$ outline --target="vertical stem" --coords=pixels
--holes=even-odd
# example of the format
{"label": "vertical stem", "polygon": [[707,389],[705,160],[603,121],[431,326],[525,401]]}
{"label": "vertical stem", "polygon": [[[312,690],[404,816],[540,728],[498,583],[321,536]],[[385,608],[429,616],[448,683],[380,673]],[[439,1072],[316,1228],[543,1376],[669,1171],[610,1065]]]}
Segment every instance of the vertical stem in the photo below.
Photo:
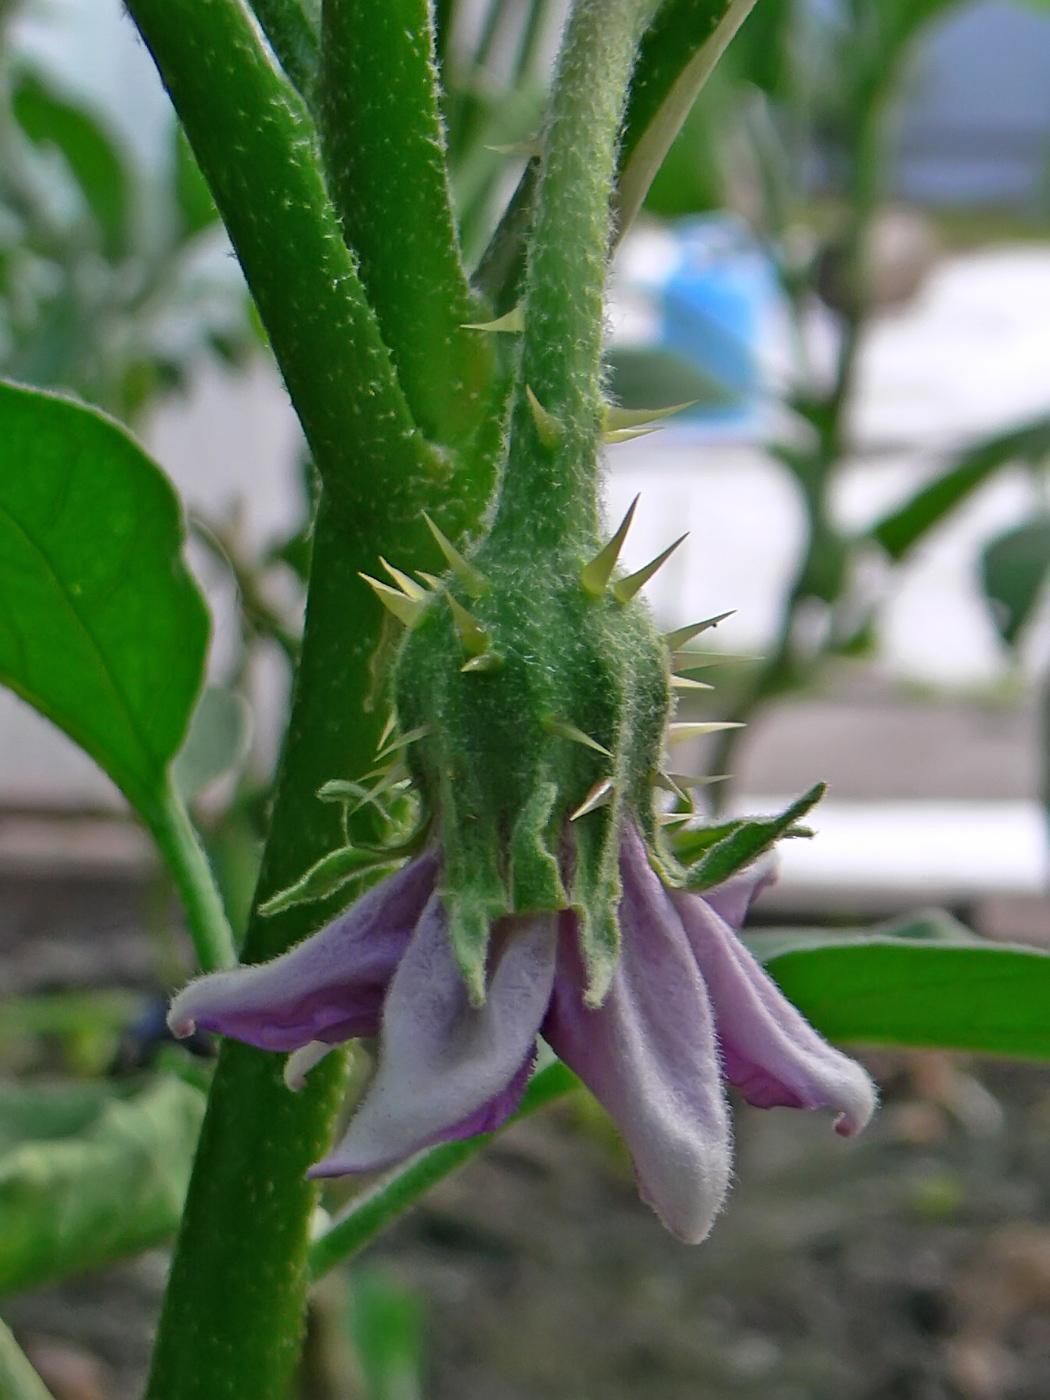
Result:
{"label": "vertical stem", "polygon": [[[536,225],[527,275],[521,369],[513,412],[511,444],[493,534],[531,538],[540,533],[559,540],[571,533],[597,534],[597,451],[602,411],[601,368],[603,301],[610,236],[610,203],[625,96],[641,34],[654,6],[650,0],[577,0],[569,19],[558,64],[544,144],[543,171],[537,196]],[[530,408],[527,388],[553,422],[558,445],[544,444]]]}
{"label": "vertical stem", "polygon": [[461,264],[450,200],[429,4],[422,0],[325,0],[320,91],[321,127],[328,180],[347,241],[360,258],[361,275],[417,424],[429,438],[453,445],[469,439],[481,415],[492,354],[489,338],[463,325],[480,319]]}
{"label": "vertical stem", "polygon": [[401,493],[407,475],[443,476],[448,468],[436,460],[417,430],[327,191],[312,120],[297,92],[277,69],[259,39],[258,28],[241,0],[129,0],[129,9],[153,55],[235,247],[318,468],[328,487],[370,512],[376,494]]}
{"label": "vertical stem", "polygon": [[170,785],[149,822],[151,831],[174,879],[201,970],[207,972],[231,966],[236,962],[234,943],[221,898],[205,854],[180,796]]}
{"label": "vertical stem", "polygon": [[[298,1353],[306,1288],[309,1225],[317,1200],[317,1187],[305,1181],[306,1169],[325,1152],[343,1081],[343,1059],[334,1054],[312,1072],[306,1089],[293,1095],[283,1083],[280,1057],[228,1041],[222,1045],[159,1327],[148,1400],[286,1400]],[[257,899],[261,902],[343,841],[337,809],[315,795],[328,778],[361,775],[370,765],[387,712],[383,704],[370,705],[370,662],[380,634],[382,609],[356,573],[374,567],[376,552],[392,555],[408,567],[433,565],[428,532],[417,519],[408,527],[395,510],[380,528],[325,494],[318,513],[302,655]],[[298,906],[268,920],[252,915],[241,960],[259,962],[282,952],[338,911],[339,896],[326,904]]]}

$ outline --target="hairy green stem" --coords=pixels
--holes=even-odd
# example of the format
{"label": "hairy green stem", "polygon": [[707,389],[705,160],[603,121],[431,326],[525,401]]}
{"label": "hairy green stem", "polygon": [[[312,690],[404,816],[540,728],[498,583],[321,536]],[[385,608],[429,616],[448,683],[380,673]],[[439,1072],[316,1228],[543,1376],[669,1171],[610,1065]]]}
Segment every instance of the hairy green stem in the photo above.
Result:
{"label": "hairy green stem", "polygon": [[[307,1284],[306,1253],[317,1188],[304,1180],[306,1169],[325,1152],[343,1081],[342,1057],[334,1054],[312,1073],[306,1091],[292,1095],[283,1083],[279,1057],[227,1041],[220,1055],[158,1334],[148,1400],[210,1400],[223,1396],[284,1400],[295,1367]],[[434,544],[419,518],[419,509],[435,507],[434,499],[420,498],[407,516],[391,501],[381,529],[374,514],[365,521],[324,495],[315,527],[312,569],[302,656],[257,897],[260,904],[343,841],[338,810],[315,794],[332,777],[358,777],[370,767],[387,712],[369,666],[384,629],[382,608],[357,573],[375,567],[376,553],[392,554],[408,567],[434,567]],[[276,956],[338,911],[340,898],[299,906],[268,920],[252,915],[241,960],[255,963]]]}
{"label": "hairy green stem", "polygon": [[274,52],[286,74],[308,106],[312,106],[320,67],[320,45],[318,35],[299,0],[251,0],[251,6]]}
{"label": "hairy green stem", "polygon": [[526,1088],[519,1109],[498,1132],[483,1134],[468,1139],[440,1144],[424,1151],[383,1179],[355,1200],[310,1247],[309,1257],[310,1276],[315,1279],[359,1252],[378,1234],[419,1201],[432,1187],[479,1153],[501,1132],[576,1088],[579,1082],[564,1065],[557,1061],[537,1073]]}
{"label": "hairy green stem", "polygon": [[201,970],[207,972],[231,966],[237,961],[233,938],[220,895],[206,855],[181,798],[171,785],[154,812],[149,815],[151,831],[174,880]]}
{"label": "hairy green stem", "polygon": [[388,491],[401,492],[406,475],[440,476],[447,470],[418,433],[325,186],[314,126],[302,100],[260,44],[252,18],[239,0],[130,0],[129,8],[152,53],[228,229],[318,467],[327,486],[362,511]]}
{"label": "hairy green stem", "polygon": [[[577,0],[569,19],[556,74],[544,144],[543,169],[537,196],[536,227],[527,274],[521,368],[512,419],[511,444],[493,533],[521,539],[543,534],[557,540],[572,532],[593,538],[598,529],[597,468],[600,426],[603,409],[601,363],[604,292],[610,237],[610,204],[625,97],[642,31],[654,7],[653,0]],[[551,422],[547,442],[535,419],[529,392]]]}
{"label": "hairy green stem", "polygon": [[454,446],[470,438],[483,414],[492,355],[489,338],[463,326],[481,318],[462,267],[451,206],[428,0],[325,0],[322,13],[321,128],[327,177],[347,241],[360,258],[360,272],[416,421],[427,437]]}

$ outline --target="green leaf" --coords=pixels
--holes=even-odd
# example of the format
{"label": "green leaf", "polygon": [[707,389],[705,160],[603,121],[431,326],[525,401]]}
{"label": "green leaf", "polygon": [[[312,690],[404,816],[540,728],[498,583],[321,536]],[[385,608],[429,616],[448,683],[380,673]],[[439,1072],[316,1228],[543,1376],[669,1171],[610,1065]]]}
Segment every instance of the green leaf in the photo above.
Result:
{"label": "green leaf", "polygon": [[47,393],[0,383],[0,679],[58,725],[100,764],[147,820],[153,822],[166,790],[168,765],[181,743],[201,682],[209,629],[206,608],[181,556],[184,533],[178,502],[163,473],[120,426],[95,410]]}
{"label": "green leaf", "polygon": [[[42,1141],[24,1141],[0,1157],[0,1293],[9,1293],[92,1268],[166,1242],[177,1228],[204,1106],[203,1095],[179,1079],[167,1077],[128,1101],[110,1099],[87,1125],[71,1136]],[[37,1090],[42,1119],[50,1117],[48,1090]]]}
{"label": "green leaf", "polygon": [[651,183],[714,66],[753,7],[754,0],[664,0],[642,41],[632,80],[619,159],[620,172],[617,195],[621,236],[640,208]]}
{"label": "green leaf", "polygon": [[109,260],[117,260],[128,252],[129,198],[127,174],[120,154],[92,113],[84,107],[54,93],[34,74],[24,74],[18,79],[13,96],[13,108],[16,119],[28,138],[36,145],[53,145],[61,152],[101,231],[103,251]]}
{"label": "green leaf", "polygon": [[621,346],[610,349],[604,358],[609,371],[609,393],[618,404],[626,408],[650,409],[681,405],[724,408],[739,401],[739,395],[679,353],[662,348]]}
{"label": "green leaf", "polygon": [[259,907],[260,914],[270,917],[300,903],[313,902],[332,895],[349,883],[379,869],[397,864],[405,852],[396,850],[388,854],[380,850],[347,846],[335,850],[319,860],[293,885],[275,894]]}
{"label": "green leaf", "polygon": [[[988,944],[971,939],[881,936],[824,939],[818,944],[805,936],[794,946],[766,944],[766,967],[785,994],[820,1032],[835,1042],[922,1047],[1050,1060],[1050,954],[1035,949]],[[747,940],[758,956],[764,957],[762,941],[768,934]]]}
{"label": "green leaf", "polygon": [[895,560],[899,560],[932,528],[947,516],[1000,467],[1013,462],[1040,463],[1050,452],[1050,417],[1044,417],[981,443],[962,454],[953,468],[924,487],[909,501],[874,526],[870,533]]}
{"label": "green leaf", "polygon": [[[780,839],[792,833],[792,828],[822,797],[828,788],[826,783],[818,782],[780,814],[769,818],[747,819],[738,823],[728,823],[728,830],[709,846],[688,872],[685,887],[699,893],[718,885],[767,851]],[[700,827],[695,833],[682,833],[683,838],[689,834],[695,834],[702,846],[705,829]]]}
{"label": "green leaf", "polygon": [[1050,518],[1029,522],[993,540],[986,548],[982,556],[980,569],[982,585],[1000,635],[1008,646],[1013,646],[1029,619],[1043,589],[1050,566]]}

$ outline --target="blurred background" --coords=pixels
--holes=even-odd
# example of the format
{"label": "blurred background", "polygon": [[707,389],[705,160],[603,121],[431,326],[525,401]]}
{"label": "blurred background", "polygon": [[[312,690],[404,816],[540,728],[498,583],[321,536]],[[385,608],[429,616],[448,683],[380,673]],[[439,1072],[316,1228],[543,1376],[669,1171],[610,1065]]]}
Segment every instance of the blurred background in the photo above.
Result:
{"label": "blurred background", "polygon": [[[615,261],[608,311],[609,389],[629,407],[678,407],[659,432],[608,449],[608,521],[641,497],[623,561],[636,569],[687,529],[690,536],[648,591],[669,629],[733,610],[684,662],[714,687],[682,711],[748,722],[675,760],[709,810],[769,812],[823,777],[832,791],[813,817],[817,839],[785,844],[781,878],[754,910],[757,925],[829,928],[903,920],[934,906],[943,926],[1050,948],[1046,760],[1050,655],[1050,6],[993,0],[761,0],[705,90]],[[582,1095],[515,1129],[316,1294],[302,1384],[303,1400],[708,1400],[1034,1400],[1050,1396],[1050,1080],[1045,1069],[938,1055],[868,1054],[885,1106],[861,1142],[845,1146],[806,1114],[737,1113],[737,1186],[708,1244],[680,1247],[638,1202],[621,1145],[597,1106]],[[0,374],[77,394],[128,422],[167,470],[187,504],[190,558],[214,611],[210,680],[178,765],[236,925],[249,904],[301,620],[313,482],[299,433],[215,212],[148,57],[116,0],[6,0],[0,7]],[[0,1309],[59,1400],[122,1400],[138,1395],[210,1066],[206,1043],[187,1051],[163,1042],[163,1001],[191,965],[170,888],[114,788],[79,750],[5,690],[0,697]],[[468,259],[476,264],[527,163],[565,6],[546,0],[466,0],[438,8],[455,194]],[[86,1183],[110,1154],[127,1172],[127,1207],[89,1259],[69,1255]]]}

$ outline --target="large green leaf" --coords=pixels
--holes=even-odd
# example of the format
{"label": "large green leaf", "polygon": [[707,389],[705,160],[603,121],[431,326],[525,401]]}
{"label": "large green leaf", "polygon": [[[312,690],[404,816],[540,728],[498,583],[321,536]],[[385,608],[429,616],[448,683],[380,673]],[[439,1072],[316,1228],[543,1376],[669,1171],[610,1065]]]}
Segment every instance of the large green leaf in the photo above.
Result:
{"label": "large green leaf", "polygon": [[25,74],[18,80],[13,97],[14,114],[25,134],[36,144],[52,144],[61,152],[99,226],[104,253],[113,261],[127,252],[129,224],[128,181],[122,158],[94,116],[81,106],[55,94],[35,75]]}
{"label": "large green leaf", "polygon": [[990,944],[971,939],[886,936],[835,938],[787,934],[757,934],[747,940],[786,995],[821,1032],[833,1041],[878,1046],[926,1047],[1050,1060],[1050,954],[1030,948]]}
{"label": "large green leaf", "polygon": [[1050,518],[1029,522],[993,540],[984,551],[981,561],[981,581],[997,627],[1007,645],[1013,645],[1030,617],[1042,591],[1050,565]]}
{"label": "large green leaf", "polygon": [[165,796],[168,764],[181,744],[202,681],[209,621],[202,599],[180,556],[185,533],[176,496],[161,471],[119,425],[93,409],[48,393],[0,383],[0,679],[61,727],[107,771],[131,802],[152,822]]}
{"label": "large green leaf", "polygon": [[1050,417],[1042,417],[1028,424],[980,443],[961,455],[952,469],[925,486],[912,498],[873,527],[870,533],[895,560],[899,559],[1002,466],[1014,462],[1040,463],[1050,452]]}
{"label": "large green leaf", "polygon": [[[131,1100],[112,1099],[72,1136],[22,1142],[0,1157],[0,1293],[8,1293],[98,1266],[167,1241],[177,1228],[204,1107],[204,1096],[175,1076],[164,1078]],[[46,1089],[37,1091],[42,1120],[52,1126],[55,1119]],[[61,1112],[69,1112],[70,1094],[62,1090]],[[86,1116],[90,1104],[85,1097],[82,1107]]]}

